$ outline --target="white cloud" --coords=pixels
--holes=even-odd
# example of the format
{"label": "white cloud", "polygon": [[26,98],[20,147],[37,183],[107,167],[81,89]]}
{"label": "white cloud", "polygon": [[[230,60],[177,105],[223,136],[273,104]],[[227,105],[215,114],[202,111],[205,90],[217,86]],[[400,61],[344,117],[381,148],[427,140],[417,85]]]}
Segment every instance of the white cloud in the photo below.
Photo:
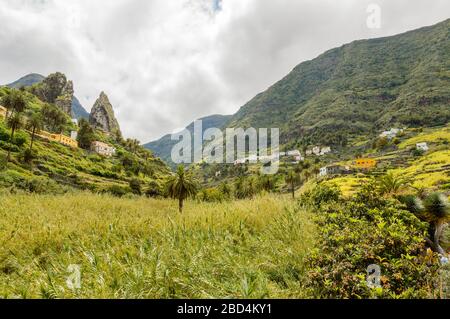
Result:
{"label": "white cloud", "polygon": [[[326,50],[356,39],[390,35],[445,20],[450,8],[449,0],[381,0],[377,1],[361,0],[221,0],[153,0],[149,1],[133,0],[70,0],[0,0],[0,83],[8,83],[27,73],[36,72],[46,75],[56,71],[64,72],[75,84],[76,94],[88,110],[103,89],[109,96],[126,137],[136,137],[145,142],[184,126],[196,118],[215,113],[231,114],[256,94],[284,76],[298,63],[316,56]],[[382,9],[382,29],[368,29],[366,25],[368,3],[378,3]]]}

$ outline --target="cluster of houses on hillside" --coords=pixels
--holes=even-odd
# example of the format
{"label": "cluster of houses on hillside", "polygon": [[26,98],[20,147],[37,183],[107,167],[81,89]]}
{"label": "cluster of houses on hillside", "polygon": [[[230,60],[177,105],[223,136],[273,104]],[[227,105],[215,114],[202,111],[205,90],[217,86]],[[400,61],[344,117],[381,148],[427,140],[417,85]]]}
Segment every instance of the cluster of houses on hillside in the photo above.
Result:
{"label": "cluster of houses on hillside", "polygon": [[[292,158],[292,164],[297,164],[301,161],[306,160],[299,150],[291,150],[286,152],[278,152],[271,155],[262,156],[252,155],[248,157],[243,158],[239,158],[233,163],[236,165],[248,163],[267,162],[276,160],[284,158]],[[331,147],[324,147],[316,146],[311,149],[306,151],[306,156],[312,156],[314,155],[318,156],[322,156],[331,153]]]}
{"label": "cluster of houses on hillside", "polygon": [[[74,148],[78,148],[78,143],[76,139],[77,132],[72,130],[70,138],[62,134],[57,134],[51,133],[44,131],[40,131],[36,135],[44,139],[60,143],[60,144]],[[109,157],[114,155],[116,152],[115,148],[105,143],[98,141],[93,141],[91,144],[90,150],[98,154]]]}
{"label": "cluster of houses on hillside", "polygon": [[317,156],[323,156],[327,154],[331,153],[331,147],[325,147],[315,146],[311,149],[306,151],[306,156],[316,155]]}
{"label": "cluster of houses on hillside", "polygon": [[333,175],[350,174],[357,170],[369,170],[375,168],[377,165],[377,160],[370,158],[360,158],[354,160],[351,166],[349,165],[330,165],[320,168],[319,176],[323,177],[326,176]]}
{"label": "cluster of houses on hillside", "polygon": [[304,160],[304,158],[301,154],[299,150],[291,150],[293,151],[283,152],[279,152],[269,155],[260,156],[256,155],[251,155],[247,157],[241,158],[237,158],[239,159],[235,160],[234,165],[236,165],[248,163],[255,163],[262,162],[264,163],[280,159],[281,158],[288,157],[292,157],[293,163],[299,163],[299,162]]}

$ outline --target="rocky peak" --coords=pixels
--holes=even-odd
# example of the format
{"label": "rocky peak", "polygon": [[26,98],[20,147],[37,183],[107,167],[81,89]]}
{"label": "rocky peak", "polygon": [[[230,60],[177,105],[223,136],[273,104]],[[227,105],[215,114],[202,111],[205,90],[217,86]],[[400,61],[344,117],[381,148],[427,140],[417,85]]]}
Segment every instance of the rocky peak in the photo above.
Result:
{"label": "rocky peak", "polygon": [[65,75],[59,72],[51,74],[47,77],[41,82],[32,88],[33,93],[40,99],[45,102],[55,104],[65,112],[71,116],[71,108],[73,96],[74,95],[73,82],[72,81],[68,81]]}
{"label": "rocky peak", "polygon": [[110,133],[117,132],[115,133],[121,134],[120,129],[118,122],[115,117],[114,113],[113,108],[107,96],[103,91],[100,95],[96,101],[93,107],[92,107],[89,119],[90,123],[94,128],[99,129],[105,132]]}

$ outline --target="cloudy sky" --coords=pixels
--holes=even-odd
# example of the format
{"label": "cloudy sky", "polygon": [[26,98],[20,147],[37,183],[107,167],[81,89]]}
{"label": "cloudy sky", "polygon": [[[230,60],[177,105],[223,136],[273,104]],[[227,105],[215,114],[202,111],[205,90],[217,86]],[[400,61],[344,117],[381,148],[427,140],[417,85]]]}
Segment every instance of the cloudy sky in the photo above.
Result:
{"label": "cloudy sky", "polygon": [[[286,75],[292,68],[301,62],[315,57],[326,50],[357,39],[391,35],[438,22],[450,17],[450,0],[217,0],[0,0],[0,84],[9,83],[28,73],[39,73],[45,75],[58,71],[65,73],[74,83],[77,96],[88,111],[102,90],[109,95],[125,137],[134,137],[146,142],[183,127],[196,118],[216,113],[231,114],[255,95]],[[381,28],[369,28],[367,24],[369,4],[378,4],[381,9]]]}

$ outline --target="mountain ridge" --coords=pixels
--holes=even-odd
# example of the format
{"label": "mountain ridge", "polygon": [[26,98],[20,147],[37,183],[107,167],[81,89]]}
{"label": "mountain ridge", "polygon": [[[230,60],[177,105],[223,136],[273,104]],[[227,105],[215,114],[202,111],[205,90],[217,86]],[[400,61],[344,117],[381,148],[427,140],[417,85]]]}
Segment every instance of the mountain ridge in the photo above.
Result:
{"label": "mountain ridge", "polygon": [[[381,131],[392,126],[436,126],[446,124],[450,119],[449,106],[450,100],[450,18],[431,26],[427,26],[386,37],[356,40],[338,47],[327,50],[315,58],[298,64],[285,76],[247,102],[219,128],[234,127],[280,127],[280,141],[283,146],[302,148],[317,144],[329,145],[337,148],[345,146],[352,136],[360,134],[375,136]],[[160,155],[162,159],[167,158],[169,149]]]}

